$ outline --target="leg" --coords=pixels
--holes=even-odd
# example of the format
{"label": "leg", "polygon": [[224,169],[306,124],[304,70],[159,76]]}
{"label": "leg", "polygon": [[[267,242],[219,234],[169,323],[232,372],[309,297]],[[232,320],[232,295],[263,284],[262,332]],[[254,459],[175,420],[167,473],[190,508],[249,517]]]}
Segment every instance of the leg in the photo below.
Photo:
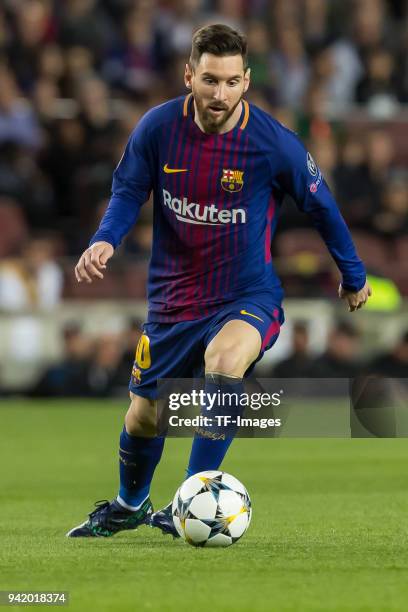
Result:
{"label": "leg", "polygon": [[245,321],[239,320],[231,320],[226,323],[208,345],[204,356],[206,373],[217,373],[242,379],[247,369],[257,358],[261,349],[262,340],[259,331],[253,326]]}
{"label": "leg", "polygon": [[97,505],[97,509],[91,512],[87,521],[71,530],[67,535],[72,537],[109,536],[123,529],[132,529],[143,523],[150,522],[152,508],[148,495],[154,471],[161,457],[164,441],[162,437],[157,436],[157,411],[155,401],[141,397],[145,395],[152,398],[157,397],[157,379],[162,378],[189,377],[193,373],[197,352],[202,345],[202,321],[189,321],[176,324],[146,323],[136,351],[135,360],[130,381],[131,403],[125,418],[125,425],[120,437],[120,490],[117,499]]}
{"label": "leg", "polygon": [[[235,394],[230,397],[238,396],[244,391],[242,381],[246,371],[257,358],[261,349],[261,336],[258,330],[247,322],[240,320],[232,320],[227,322],[210,342],[205,352],[205,389],[207,393],[215,393],[219,390],[226,394]],[[218,469],[230,445],[237,430],[236,426],[231,426],[227,430],[223,429],[215,433],[217,438],[201,435],[194,438],[189,464],[187,470],[187,475],[190,476],[197,472],[209,469]],[[239,401],[234,405],[228,405],[228,412],[235,417],[239,414]],[[215,410],[220,414],[225,413],[225,407],[215,406]]]}
{"label": "leg", "polygon": [[131,402],[128,410],[125,416],[125,427],[128,434],[137,437],[155,437],[156,433],[157,409],[157,402],[154,400],[142,397],[130,392],[130,396]]}
{"label": "leg", "polygon": [[160,459],[164,444],[164,439],[156,436],[156,403],[131,393],[131,403],[125,418],[125,425],[120,437],[119,459],[120,473],[120,488],[118,497],[111,502],[97,502],[95,510],[89,514],[88,520],[69,531],[67,537],[107,537],[125,529],[134,529],[143,524],[150,523],[150,518],[153,510],[149,497],[149,490],[154,471]]}
{"label": "leg", "polygon": [[[125,418],[125,426],[120,438],[120,490],[116,501],[129,511],[135,511],[148,498],[150,486],[156,466],[160,460],[164,444],[164,438],[157,435],[157,404],[155,400],[145,398],[144,394],[152,398],[157,397],[157,379],[162,378],[170,378],[186,376],[190,371],[190,361],[194,346],[194,325],[190,323],[176,325],[152,323],[144,325],[144,332],[140,339],[137,347],[130,385],[131,404]],[[186,342],[188,332],[191,345]]]}
{"label": "leg", "polygon": [[157,408],[156,401],[139,396],[130,392],[131,403],[125,418],[125,426],[120,437],[119,459],[120,463],[120,488],[117,500],[121,505],[129,510],[136,511],[149,496],[150,485],[152,480],[154,471],[160,460],[164,445],[164,438],[156,436],[157,418]]}
{"label": "leg", "polygon": [[[242,379],[246,372],[265,350],[271,347],[278,337],[280,325],[283,321],[283,312],[273,303],[262,304],[249,300],[242,303],[240,302],[226,308],[207,329],[207,335],[202,339],[208,343],[205,353],[205,369],[206,375],[205,386],[206,392],[217,392],[221,385],[225,393],[242,393],[243,389]],[[223,439],[212,439],[196,436],[193,442],[187,473],[187,477],[200,471],[219,468],[233,438],[233,431]],[[151,525],[178,538],[178,533],[173,523],[171,503],[151,517]],[[238,411],[238,405],[234,409]]]}

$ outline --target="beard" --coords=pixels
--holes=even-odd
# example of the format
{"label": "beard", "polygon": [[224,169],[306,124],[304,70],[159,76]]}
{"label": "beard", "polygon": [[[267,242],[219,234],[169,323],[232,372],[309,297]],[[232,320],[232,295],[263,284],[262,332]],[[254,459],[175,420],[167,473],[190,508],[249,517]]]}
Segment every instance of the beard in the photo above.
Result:
{"label": "beard", "polygon": [[[206,133],[219,133],[225,124],[232,115],[241,101],[242,99],[242,95],[237,102],[230,108],[229,108],[222,104],[215,102],[205,106],[201,100],[196,97],[194,97],[196,104],[199,117]],[[209,107],[217,109],[224,111],[218,116],[213,115]]]}

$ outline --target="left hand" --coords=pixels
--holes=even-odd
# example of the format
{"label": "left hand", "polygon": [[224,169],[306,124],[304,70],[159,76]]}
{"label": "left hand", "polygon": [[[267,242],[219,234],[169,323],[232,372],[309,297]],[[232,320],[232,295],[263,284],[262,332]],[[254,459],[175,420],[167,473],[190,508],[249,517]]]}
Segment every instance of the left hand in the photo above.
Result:
{"label": "left hand", "polygon": [[349,312],[353,312],[359,309],[364,306],[368,299],[372,295],[372,291],[370,286],[367,281],[363,288],[356,292],[348,291],[343,288],[340,283],[338,294],[340,298],[345,300],[348,302]]}

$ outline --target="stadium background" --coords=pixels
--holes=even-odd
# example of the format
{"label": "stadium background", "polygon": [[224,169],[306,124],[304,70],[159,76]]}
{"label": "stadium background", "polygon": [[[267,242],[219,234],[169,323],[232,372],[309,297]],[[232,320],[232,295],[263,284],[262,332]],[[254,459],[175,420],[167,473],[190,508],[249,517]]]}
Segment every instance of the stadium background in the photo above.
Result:
{"label": "stadium background", "polygon": [[286,202],[272,250],[274,261],[285,286],[287,319],[279,342],[258,372],[270,376],[278,363],[294,350],[300,358],[300,370],[288,370],[294,375],[349,375],[362,363],[389,364],[399,377],[408,370],[408,339],[405,328],[408,285],[408,3],[403,0],[219,0],[4,0],[0,7],[0,385],[2,392],[52,395],[121,396],[125,391],[141,322],[145,315],[145,284],[151,240],[151,204],[144,206],[140,221],[117,252],[104,281],[78,286],[72,270],[98,223],[109,198],[111,177],[132,128],[147,108],[184,92],[183,71],[194,29],[207,22],[223,22],[242,29],[248,36],[252,84],[247,98],[267,110],[300,135],[319,164],[351,228],[361,257],[374,277],[375,296],[369,311],[348,317],[336,298],[338,275],[319,236],[290,201]]}
{"label": "stadium background", "polygon": [[[233,444],[224,467],[247,484],[255,507],[252,525],[242,542],[225,551],[194,550],[146,528],[95,541],[72,541],[63,537],[67,530],[84,519],[94,500],[117,491],[117,437],[128,402],[126,388],[145,309],[145,284],[151,237],[151,207],[144,206],[141,220],[115,256],[103,282],[78,286],[72,270],[95,228],[108,199],[112,173],[135,121],[151,106],[185,91],[182,77],[193,29],[208,22],[223,22],[242,28],[249,36],[252,84],[248,98],[297,131],[317,160],[335,194],[371,275],[376,295],[369,307],[350,316],[336,296],[338,275],[319,236],[288,200],[271,250],[286,291],[286,322],[277,345],[263,362],[262,375],[297,376],[350,376],[367,366],[406,379],[408,367],[407,307],[408,291],[408,6],[407,0],[1,0],[0,5],[0,397],[0,438],[1,508],[0,589],[69,590],[71,610],[190,610],[325,611],[364,610],[389,612],[405,610],[408,593],[406,447],[405,439],[238,439]],[[191,440],[167,440],[166,451],[153,482],[152,497],[156,509],[167,503],[182,480]]]}

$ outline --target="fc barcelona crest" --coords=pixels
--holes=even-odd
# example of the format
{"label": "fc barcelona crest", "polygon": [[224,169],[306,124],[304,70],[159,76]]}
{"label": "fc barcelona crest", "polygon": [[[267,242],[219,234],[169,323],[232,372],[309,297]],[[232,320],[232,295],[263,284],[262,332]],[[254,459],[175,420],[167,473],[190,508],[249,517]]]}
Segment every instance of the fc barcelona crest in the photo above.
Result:
{"label": "fc barcelona crest", "polygon": [[221,185],[224,190],[231,193],[233,192],[237,192],[241,190],[243,186],[243,176],[244,172],[243,171],[227,169],[223,169],[223,175],[221,179]]}

